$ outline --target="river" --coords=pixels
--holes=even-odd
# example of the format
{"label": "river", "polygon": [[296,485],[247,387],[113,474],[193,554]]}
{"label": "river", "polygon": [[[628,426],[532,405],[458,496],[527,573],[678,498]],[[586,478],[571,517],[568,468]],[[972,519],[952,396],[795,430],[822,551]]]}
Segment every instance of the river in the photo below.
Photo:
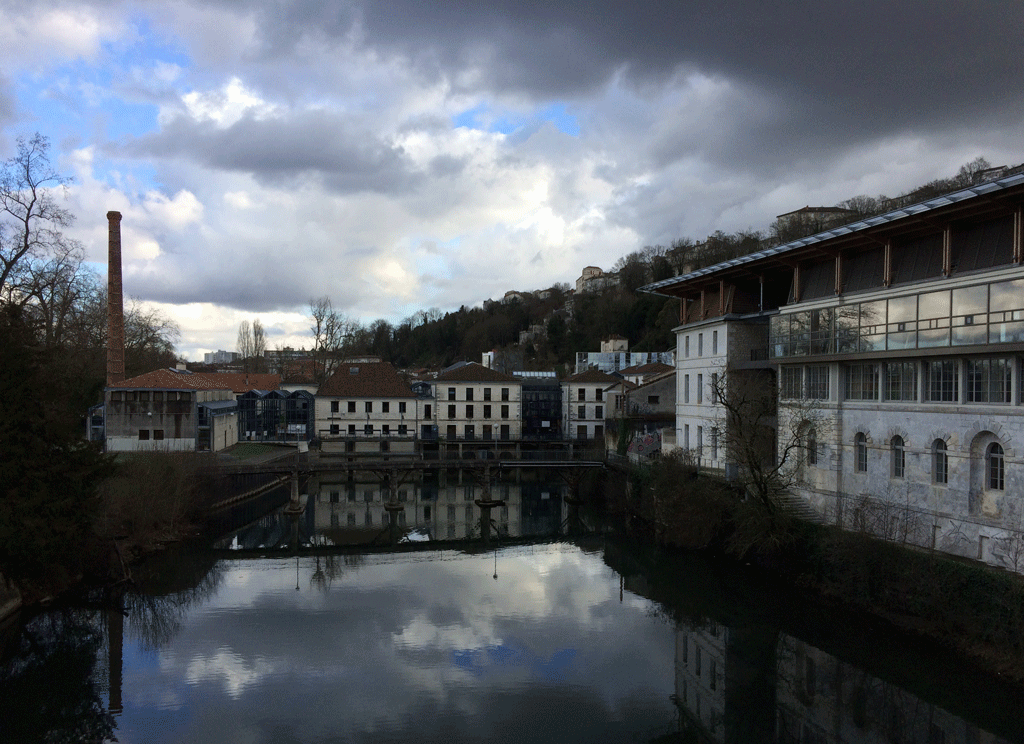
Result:
{"label": "river", "polygon": [[[460,482],[406,489],[406,522],[398,533],[387,529],[382,495],[328,480],[312,484],[304,513],[294,516],[277,509],[230,531],[212,548],[169,553],[136,569],[141,591],[123,596],[124,613],[87,607],[53,610],[5,631],[0,672],[0,740],[6,742],[115,740],[123,743],[536,742],[853,742],[991,743],[1024,741],[1018,688],[1003,685],[935,648],[872,623],[804,603],[758,577],[696,558],[670,558],[629,548],[567,502],[566,485],[538,480],[515,481],[500,494],[508,510],[497,508],[489,541],[480,540],[479,513],[465,510],[480,493]],[[426,525],[418,522],[427,503],[433,506]]]}

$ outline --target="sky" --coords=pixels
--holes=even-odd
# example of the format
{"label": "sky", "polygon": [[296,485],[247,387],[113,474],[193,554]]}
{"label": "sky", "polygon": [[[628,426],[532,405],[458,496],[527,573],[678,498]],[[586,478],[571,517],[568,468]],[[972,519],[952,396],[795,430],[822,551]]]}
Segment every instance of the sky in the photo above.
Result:
{"label": "sky", "polygon": [[996,166],[1024,162],[1024,77],[1019,51],[1024,5],[1017,0],[933,0],[765,3],[761,0],[648,0],[644,3],[483,0],[473,3],[214,0],[0,2],[0,158],[13,154],[16,137],[40,132],[50,139],[53,164],[74,179],[65,204],[78,218],[69,234],[83,242],[95,270],[106,270],[106,211],[122,212],[124,292],[164,312],[181,326],[180,355],[199,360],[205,351],[234,350],[239,322],[260,318],[270,348],[309,346],[309,300],[328,295],[336,309],[365,324],[381,317],[393,324],[431,307],[443,312],[576,279],[588,264],[610,269],[619,258],[645,246],[745,229],[766,230],[777,215],[808,205],[830,205],[856,195],[900,194],[982,156]]}

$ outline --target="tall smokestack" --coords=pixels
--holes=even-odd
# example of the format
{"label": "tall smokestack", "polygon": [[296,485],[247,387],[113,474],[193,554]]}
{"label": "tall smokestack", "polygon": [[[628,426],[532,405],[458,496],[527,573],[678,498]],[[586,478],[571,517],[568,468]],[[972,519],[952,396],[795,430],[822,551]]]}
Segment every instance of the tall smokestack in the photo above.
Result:
{"label": "tall smokestack", "polygon": [[122,287],[120,222],[123,215],[116,211],[107,212],[108,225],[108,323],[107,346],[107,386],[113,386],[124,381],[125,377],[124,353],[124,317]]}

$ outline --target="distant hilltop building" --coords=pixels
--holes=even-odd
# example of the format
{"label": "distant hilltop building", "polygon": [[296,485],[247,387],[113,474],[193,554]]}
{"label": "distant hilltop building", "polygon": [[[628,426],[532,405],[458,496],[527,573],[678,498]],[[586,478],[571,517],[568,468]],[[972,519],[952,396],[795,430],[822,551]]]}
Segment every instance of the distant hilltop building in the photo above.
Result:
{"label": "distant hilltop building", "polygon": [[235,352],[219,350],[215,352],[208,352],[204,354],[204,364],[209,365],[229,364],[239,359],[239,354]]}
{"label": "distant hilltop building", "polygon": [[621,370],[635,366],[659,362],[669,365],[675,365],[675,351],[657,352],[629,352],[628,347],[628,340],[620,336],[614,335],[601,341],[601,352],[577,352],[576,357],[575,374],[579,374],[593,367],[607,374],[616,373]]}
{"label": "distant hilltop building", "polygon": [[599,291],[616,283],[616,278],[612,275],[605,274],[601,268],[594,266],[589,266],[584,268],[581,275],[576,281],[575,289],[577,293]]}

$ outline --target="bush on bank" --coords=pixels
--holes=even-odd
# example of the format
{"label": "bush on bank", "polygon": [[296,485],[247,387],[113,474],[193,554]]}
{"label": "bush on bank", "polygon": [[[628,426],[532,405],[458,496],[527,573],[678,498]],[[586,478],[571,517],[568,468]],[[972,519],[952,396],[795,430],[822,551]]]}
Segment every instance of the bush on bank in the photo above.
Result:
{"label": "bush on bank", "polygon": [[867,534],[808,523],[792,516],[783,508],[769,510],[717,480],[701,476],[687,459],[669,455],[631,473],[627,510],[634,525],[663,546],[694,550],[710,550],[760,566],[797,585],[939,639],[975,656],[986,658],[989,666],[1024,680],[1024,581],[1020,575],[941,553],[879,539]]}

